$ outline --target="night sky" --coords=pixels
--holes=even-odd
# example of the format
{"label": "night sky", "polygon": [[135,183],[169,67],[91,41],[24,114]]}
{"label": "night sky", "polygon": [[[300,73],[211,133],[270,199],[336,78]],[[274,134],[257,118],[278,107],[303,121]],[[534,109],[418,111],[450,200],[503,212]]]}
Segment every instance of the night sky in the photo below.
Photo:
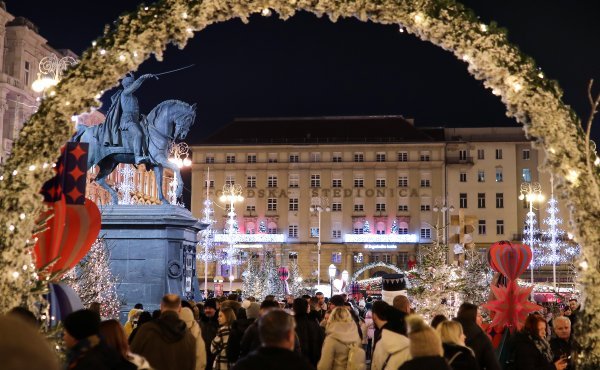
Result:
{"label": "night sky", "polygon": [[[492,126],[515,125],[514,120],[506,118],[504,105],[467,72],[466,65],[444,50],[399,31],[397,26],[386,26],[349,19],[333,23],[305,12],[285,22],[272,17],[255,16],[247,26],[237,20],[211,26],[197,34],[183,51],[170,47],[163,63],[151,59],[142,65],[140,73],[156,73],[191,64],[196,67],[146,82],[138,92],[142,112],[147,112],[160,101],[171,98],[198,103],[198,116],[189,140],[191,144],[236,117],[273,117],[339,115],[382,115],[397,114],[416,119],[417,126]],[[597,1],[544,1],[471,0],[463,2],[475,10],[483,22],[494,20],[509,30],[510,40],[535,59],[548,77],[558,80],[565,93],[564,99],[584,118],[590,113],[585,94],[589,78],[595,78],[600,84],[600,7]],[[135,10],[138,0],[108,0],[96,2],[70,1],[7,0],[6,5],[9,13],[27,17],[39,27],[40,33],[55,48],[69,48],[79,54],[101,33],[104,25],[113,21],[122,12]],[[594,137],[600,137],[600,127],[596,127]]]}

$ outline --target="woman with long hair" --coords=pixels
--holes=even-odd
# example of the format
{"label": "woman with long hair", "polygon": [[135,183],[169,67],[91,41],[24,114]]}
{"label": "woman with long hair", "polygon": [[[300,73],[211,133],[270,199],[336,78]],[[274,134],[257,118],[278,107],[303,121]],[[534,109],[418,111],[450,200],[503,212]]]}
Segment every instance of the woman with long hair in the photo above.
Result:
{"label": "woman with long hair", "polygon": [[438,333],[425,322],[421,316],[412,314],[406,318],[408,327],[408,335],[410,342],[410,355],[413,357],[400,366],[399,370],[451,370],[444,357],[442,343]]}
{"label": "woman with long hair", "polygon": [[[365,361],[364,351],[361,344],[361,340],[357,330],[356,324],[353,319],[347,308],[343,307],[335,307],[331,312],[326,325],[326,334],[321,353],[321,357],[317,365],[317,370],[344,370],[349,368],[348,361],[354,364],[354,369],[365,369]],[[362,351],[362,356],[352,356],[359,351]]]}
{"label": "woman with long hair", "polygon": [[229,370],[230,366],[227,355],[227,348],[232,324],[236,319],[236,315],[231,307],[222,307],[218,315],[218,321],[219,327],[216,335],[211,343],[211,352],[214,357],[212,370]]}
{"label": "woman with long hair", "polygon": [[474,352],[464,344],[466,337],[463,332],[462,325],[456,321],[445,320],[438,323],[436,330],[441,339],[444,352],[444,356],[453,370],[478,370],[479,366],[475,358]]}
{"label": "woman with long hair", "polygon": [[129,346],[124,329],[117,320],[108,320],[100,323],[99,330],[100,334],[107,346],[113,348],[121,355],[122,359],[134,365],[136,369],[140,370],[145,369],[152,369],[149,363],[144,357],[131,353],[129,349]]}
{"label": "woman with long hair", "polygon": [[526,320],[523,329],[515,336],[513,344],[515,370],[564,370],[567,366],[567,361],[563,358],[553,362],[553,354],[549,343],[546,339],[546,321],[541,315],[535,314],[530,314]]}

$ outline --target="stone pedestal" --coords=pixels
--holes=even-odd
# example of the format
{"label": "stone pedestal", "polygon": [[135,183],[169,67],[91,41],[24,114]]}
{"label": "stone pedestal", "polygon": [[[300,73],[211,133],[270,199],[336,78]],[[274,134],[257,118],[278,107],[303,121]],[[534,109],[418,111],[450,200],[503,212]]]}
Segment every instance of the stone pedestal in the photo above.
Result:
{"label": "stone pedestal", "polygon": [[142,303],[146,311],[151,311],[159,308],[161,298],[164,294],[173,293],[188,299],[199,299],[198,281],[196,277],[196,243],[197,233],[205,227],[187,209],[172,205],[117,205],[102,207],[102,229],[99,236],[104,237],[111,252],[111,270],[118,278],[120,282],[118,289],[119,296],[123,299],[122,319],[136,303]]}

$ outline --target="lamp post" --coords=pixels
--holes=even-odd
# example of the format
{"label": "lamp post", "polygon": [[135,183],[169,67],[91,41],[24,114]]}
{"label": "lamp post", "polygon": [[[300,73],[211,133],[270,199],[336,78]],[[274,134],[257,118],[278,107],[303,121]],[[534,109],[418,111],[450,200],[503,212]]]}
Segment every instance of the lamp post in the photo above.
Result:
{"label": "lamp post", "polygon": [[328,198],[313,198],[313,204],[310,208],[310,212],[315,213],[316,211],[318,218],[318,233],[317,238],[318,236],[317,249],[318,254],[317,257],[317,286],[321,285],[320,284],[321,250],[321,214],[323,211],[328,212],[330,211],[330,207],[328,205]]}
{"label": "lamp post", "polygon": [[334,264],[330,264],[328,270],[329,275],[330,279],[330,299],[333,295],[333,278],[335,277],[336,273],[336,267]]}
{"label": "lamp post", "polygon": [[[540,202],[544,200],[544,197],[541,192],[541,185],[536,182],[531,183],[529,182],[521,183],[520,190],[519,200],[526,200],[530,209],[527,214],[527,228],[524,233],[527,235],[524,241],[525,244],[529,245],[532,255],[530,266],[530,282],[533,286],[534,281],[533,272],[534,262],[535,254],[534,256],[535,234],[534,225],[535,221],[534,219],[535,215],[533,205],[534,202]],[[533,296],[533,290],[532,292],[532,298]]]}
{"label": "lamp post", "polygon": [[244,199],[242,195],[243,190],[240,184],[226,184],[223,188],[223,193],[219,198],[222,203],[227,203],[229,207],[226,232],[228,233],[227,263],[230,268],[230,275],[233,275],[233,265],[238,263],[237,259],[234,258],[236,251],[235,247],[236,241],[234,236],[237,232],[236,223],[237,225],[236,215],[234,205],[237,202],[242,202]]}
{"label": "lamp post", "polygon": [[[435,229],[436,233],[436,241],[438,244],[446,244],[447,240],[447,228],[449,224],[446,217],[448,212],[454,212],[455,208],[452,204],[448,205],[450,203],[446,200],[436,199],[436,200],[431,210],[437,214],[436,221]],[[444,224],[440,225],[440,216],[443,215],[443,223]],[[446,257],[446,261],[450,260],[449,251]]]}
{"label": "lamp post", "polygon": [[[172,142],[169,148],[170,156],[168,160],[176,165],[180,168],[187,167],[191,166],[192,162],[189,158],[189,149],[188,145],[184,142],[180,142],[178,143]],[[169,184],[169,190],[168,194],[170,199],[171,204],[177,205],[177,199],[176,192],[178,185],[178,181],[177,176],[173,176],[173,178]]]}
{"label": "lamp post", "polygon": [[70,66],[77,64],[77,60],[71,57],[64,57],[59,59],[56,54],[52,54],[49,56],[41,59],[38,66],[38,77],[32,84],[32,89],[36,92],[41,93],[53,86],[57,85],[61,78],[64,71]]}

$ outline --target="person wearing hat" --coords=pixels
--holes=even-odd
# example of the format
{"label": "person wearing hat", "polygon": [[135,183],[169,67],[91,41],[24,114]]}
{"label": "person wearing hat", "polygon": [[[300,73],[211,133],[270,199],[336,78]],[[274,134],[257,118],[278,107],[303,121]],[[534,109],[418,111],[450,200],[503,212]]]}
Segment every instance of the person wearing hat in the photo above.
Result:
{"label": "person wearing hat", "polygon": [[442,342],[437,332],[432,328],[418,315],[409,315],[406,319],[409,328],[410,350],[411,359],[403,363],[398,370],[420,370],[424,369],[431,370],[453,370],[443,356],[443,351]]}
{"label": "person wearing hat", "polygon": [[96,312],[84,309],[73,312],[66,317],[63,323],[64,327],[63,336],[64,342],[68,350],[66,368],[70,370],[106,370],[110,369],[119,370],[137,369],[135,365],[123,359],[116,350],[109,347],[102,341],[99,335],[100,317]]}
{"label": "person wearing hat", "polygon": [[218,315],[217,300],[214,298],[210,298],[205,301],[204,305],[204,309],[203,313],[200,318],[201,330],[206,349],[207,359],[207,363],[206,370],[211,370],[214,358],[211,352],[210,348],[210,344],[215,337],[217,333],[219,327],[218,320]]}

